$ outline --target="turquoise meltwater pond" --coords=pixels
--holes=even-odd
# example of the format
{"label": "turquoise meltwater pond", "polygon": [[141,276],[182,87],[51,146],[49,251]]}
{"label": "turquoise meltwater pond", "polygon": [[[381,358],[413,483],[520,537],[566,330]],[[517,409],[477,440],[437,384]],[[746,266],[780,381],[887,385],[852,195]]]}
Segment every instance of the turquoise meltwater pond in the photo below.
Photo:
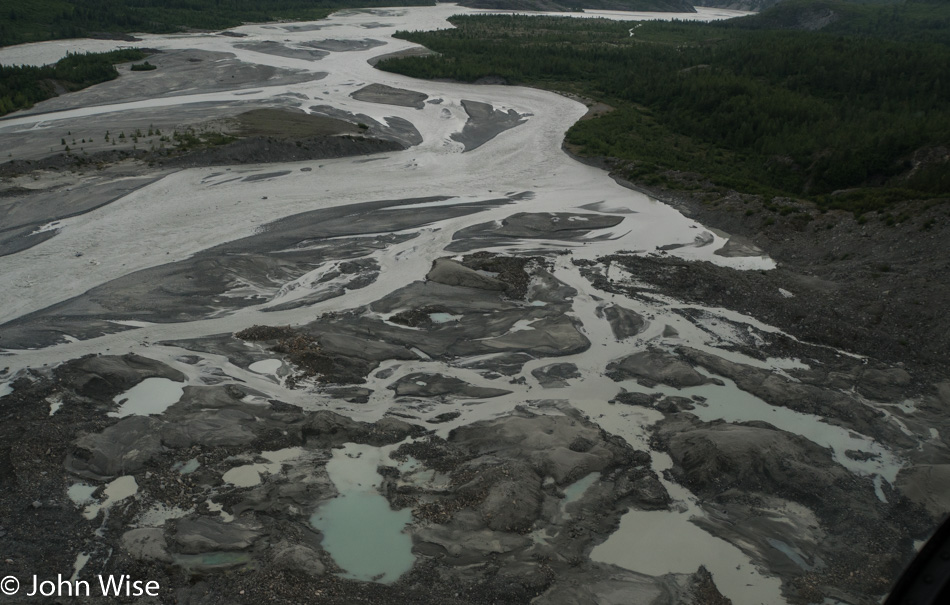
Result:
{"label": "turquoise meltwater pond", "polygon": [[342,449],[334,450],[333,458],[327,463],[327,470],[340,495],[320,506],[310,519],[311,525],[323,533],[323,547],[344,571],[343,576],[358,580],[391,583],[411,568],[414,562],[411,539],[405,528],[411,521],[411,511],[407,509],[394,511],[378,490],[381,479],[376,469],[383,460],[383,453],[380,448],[347,443]]}

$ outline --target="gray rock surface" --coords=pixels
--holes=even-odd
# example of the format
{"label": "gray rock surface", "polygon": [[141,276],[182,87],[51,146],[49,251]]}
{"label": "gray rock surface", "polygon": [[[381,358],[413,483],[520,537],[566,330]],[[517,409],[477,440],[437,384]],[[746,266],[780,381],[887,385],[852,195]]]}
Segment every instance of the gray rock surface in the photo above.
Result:
{"label": "gray rock surface", "polygon": [[902,469],[898,475],[896,486],[908,499],[922,506],[936,519],[943,518],[950,509],[950,492],[945,487],[950,484],[950,464],[919,464]]}
{"label": "gray rock surface", "polygon": [[67,363],[59,372],[60,378],[72,389],[81,395],[102,400],[107,400],[120,393],[129,389],[145,379],[158,377],[180,382],[186,381],[184,374],[160,362],[136,354],[129,354],[122,356],[107,355],[101,356],[89,356]]}
{"label": "gray rock surface", "polygon": [[385,42],[378,40],[367,38],[360,40],[351,40],[329,39],[317,40],[304,43],[305,46],[332,52],[345,52],[362,51],[385,45]]}
{"label": "gray rock surface", "polygon": [[428,95],[410,90],[402,89],[374,83],[366,86],[350,94],[351,97],[357,100],[375,103],[409,107],[413,107],[417,109],[423,109]]}
{"label": "gray rock surface", "polygon": [[[849,579],[843,589],[862,593],[870,581],[882,592],[889,588],[889,578],[900,570],[912,542],[911,537],[927,523],[911,503],[886,488],[886,503],[877,496],[871,477],[855,475],[836,462],[831,451],[800,436],[780,430],[764,422],[727,423],[722,421],[704,423],[689,414],[676,414],[659,423],[654,430],[654,444],[669,453],[673,461],[671,476],[698,496],[708,514],[699,524],[710,532],[737,545],[754,548],[771,567],[799,580],[793,583],[803,596],[830,591],[828,571],[837,570]],[[795,556],[795,542],[808,557]],[[779,523],[789,523],[796,529],[791,533]],[[872,574],[861,580],[862,573]]]}
{"label": "gray rock surface", "polygon": [[149,560],[164,562],[171,562],[172,558],[168,553],[164,530],[160,528],[136,528],[125,532],[121,539],[121,545],[128,555],[136,559]]}
{"label": "gray rock surface", "polygon": [[255,423],[256,417],[236,409],[225,409],[221,410],[196,412],[183,417],[179,422],[163,424],[160,430],[161,440],[165,446],[173,448],[187,448],[197,445],[212,447],[228,447],[248,445],[256,438],[255,432],[248,426]]}
{"label": "gray rock surface", "polygon": [[399,442],[410,436],[417,436],[426,431],[422,427],[389,417],[384,418],[374,424],[359,422],[329,411],[319,411],[308,415],[301,428],[306,443],[311,446],[327,448],[351,442],[380,446]]}
{"label": "gray rock surface", "polygon": [[427,275],[426,279],[447,285],[496,291],[503,291],[508,288],[503,282],[468,268],[458,262],[448,259],[437,259]]}
{"label": "gray rock surface", "polygon": [[696,386],[713,383],[717,381],[701,374],[686,362],[672,354],[658,349],[652,348],[647,350],[632,354],[608,365],[608,374],[615,380],[634,378],[644,380],[650,383],[660,383],[677,388]]}
{"label": "gray rock surface", "polygon": [[283,57],[313,61],[322,59],[330,53],[322,50],[312,50],[293,47],[273,41],[257,41],[259,42],[240,43],[235,45],[236,48]]}
{"label": "gray rock surface", "polygon": [[[486,455],[525,460],[542,475],[553,477],[557,483],[562,485],[575,481],[592,472],[599,472],[625,458],[633,452],[623,447],[594,425],[580,422],[567,416],[519,416],[515,415],[487,421],[483,421],[455,429],[450,433],[449,440],[480,456]],[[581,437],[590,444],[584,451],[575,451],[569,447]]]}
{"label": "gray rock surface", "polygon": [[219,551],[238,551],[250,548],[261,533],[259,529],[251,527],[239,521],[234,521],[227,523],[218,520],[205,517],[185,518],[177,520],[173,536],[173,541],[176,551],[185,554],[198,554]]}
{"label": "gray rock surface", "polygon": [[[688,347],[679,347],[678,352],[691,361],[715,373],[733,380],[739,388],[752,394],[772,405],[787,407],[796,411],[818,415],[832,423],[851,428],[863,434],[877,437],[887,443],[910,446],[912,441],[895,425],[887,421],[884,413],[865,404],[842,392],[794,381],[766,370],[729,361],[717,356]],[[898,372],[892,378],[904,381],[904,374]]]}
{"label": "gray rock surface", "polygon": [[155,418],[144,416],[130,416],[109,427],[97,434],[88,434],[77,439],[73,448],[66,458],[65,465],[68,470],[80,476],[100,480],[111,478],[140,471],[148,461],[162,453],[165,449],[161,442],[160,431],[166,422]]}
{"label": "gray rock surface", "polygon": [[544,388],[557,388],[564,387],[569,385],[569,379],[582,377],[576,365],[571,363],[557,363],[534,369],[531,373],[539,382]]}
{"label": "gray rock surface", "polygon": [[463,144],[465,152],[471,151],[486,143],[499,134],[514,127],[526,121],[527,117],[511,109],[506,112],[496,109],[490,104],[467,100],[462,100],[462,105],[470,117],[460,133],[452,133],[451,138]]}
{"label": "gray rock surface", "polygon": [[394,390],[397,397],[407,396],[414,397],[443,397],[448,396],[466,398],[492,398],[511,393],[511,391],[502,389],[476,386],[457,378],[438,374],[420,373],[410,373],[387,387]]}
{"label": "gray rock surface", "polygon": [[274,566],[279,569],[301,573],[308,576],[315,577],[322,576],[326,570],[325,566],[321,561],[318,554],[312,549],[301,545],[294,545],[281,550],[274,555],[272,561]]}
{"label": "gray rock surface", "polygon": [[755,245],[749,240],[741,236],[731,236],[723,246],[715,251],[714,254],[725,257],[746,257],[761,256],[766,255],[764,251]]}
{"label": "gray rock surface", "polygon": [[636,312],[619,305],[612,304],[605,306],[599,310],[610,324],[614,336],[618,341],[635,336],[643,331],[647,327],[647,322],[645,318]]}

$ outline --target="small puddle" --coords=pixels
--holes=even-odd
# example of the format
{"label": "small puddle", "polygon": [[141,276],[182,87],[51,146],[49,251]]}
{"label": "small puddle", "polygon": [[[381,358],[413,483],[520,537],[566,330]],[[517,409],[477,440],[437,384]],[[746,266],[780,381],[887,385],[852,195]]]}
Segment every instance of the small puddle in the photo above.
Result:
{"label": "small puddle", "polygon": [[574,502],[580,499],[591,485],[592,485],[600,478],[600,473],[596,472],[589,474],[575,482],[564,488],[563,492],[565,496],[562,501],[562,505],[566,505]]}
{"label": "small puddle", "polygon": [[266,359],[251,364],[247,367],[251,371],[260,374],[276,374],[282,365],[282,361],[278,359]]}
{"label": "small puddle", "polygon": [[[786,602],[781,596],[781,579],[763,575],[737,547],[708,533],[690,521],[694,512],[644,511],[630,509],[621,519],[620,527],[603,543],[594,548],[590,556],[592,561],[614,564],[638,572],[656,576],[672,573],[694,573],[702,564],[710,571],[719,590],[734,603],[753,605],[775,605]],[[663,549],[650,547],[662,543]]]}
{"label": "small puddle", "polygon": [[173,470],[177,470],[180,474],[184,475],[192,473],[196,471],[200,466],[200,464],[197,458],[192,458],[187,461],[183,462],[178,462],[173,465]]}
{"label": "small puddle", "polygon": [[823,567],[823,562],[817,557],[816,565],[812,565],[807,562],[801,552],[795,549],[783,541],[772,538],[767,538],[767,541],[772,547],[781,552],[790,560],[805,571],[812,571],[818,567]]}
{"label": "small puddle", "polygon": [[570,518],[571,515],[565,511],[567,506],[579,500],[586,492],[600,477],[600,472],[595,472],[587,475],[576,481],[563,489],[564,497],[560,502],[560,510],[563,517]]}
{"label": "small puddle", "polygon": [[77,483],[70,486],[67,490],[67,494],[76,506],[82,506],[91,502],[94,501],[93,494],[97,488],[96,486],[92,486],[82,483]]}
{"label": "small puddle", "polygon": [[183,393],[182,384],[163,378],[147,378],[127,391],[114,397],[114,402],[121,404],[117,411],[109,413],[108,416],[121,418],[133,415],[143,415],[160,414],[172,405],[178,402]]}
{"label": "small puddle", "polygon": [[454,315],[449,313],[439,312],[429,313],[430,320],[434,323],[438,324],[442,324],[462,319],[462,315]]}
{"label": "small puddle", "polygon": [[411,538],[404,530],[411,521],[411,510],[392,511],[388,502],[377,490],[382,480],[376,468],[389,462],[383,456],[389,449],[348,443],[341,449],[334,450],[332,459],[327,463],[327,471],[340,495],[322,505],[311,517],[310,524],[324,534],[323,547],[344,571],[343,577],[364,581],[391,583],[412,567],[414,560]]}
{"label": "small puddle", "polygon": [[138,490],[138,486],[134,477],[130,475],[118,477],[106,486],[104,493],[106,500],[100,503],[87,506],[83,513],[84,517],[88,520],[95,519],[100,510],[107,510],[115,503],[129,497],[133,496]]}
{"label": "small puddle", "polygon": [[300,457],[304,452],[303,447],[289,447],[281,450],[261,452],[261,456],[269,462],[244,465],[232,468],[221,476],[223,480],[237,487],[252,487],[261,483],[261,474],[276,474],[281,471],[283,463]]}
{"label": "small puddle", "polygon": [[223,569],[245,565],[251,562],[252,556],[248,553],[226,552],[213,552],[193,555],[183,554],[174,554],[173,559],[176,564],[186,569]]}
{"label": "small puddle", "polygon": [[79,574],[88,562],[90,559],[90,555],[81,552],[77,554],[74,564],[73,572],[70,578],[70,581],[75,581],[78,577]]}

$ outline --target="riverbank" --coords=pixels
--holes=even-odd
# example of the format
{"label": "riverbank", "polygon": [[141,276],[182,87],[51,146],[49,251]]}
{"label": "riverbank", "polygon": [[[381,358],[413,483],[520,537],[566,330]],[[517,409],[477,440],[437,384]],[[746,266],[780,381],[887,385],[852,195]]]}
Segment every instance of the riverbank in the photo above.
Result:
{"label": "riverbank", "polygon": [[[950,306],[950,249],[945,244],[950,236],[950,203],[938,199],[924,206],[910,201],[897,206],[888,215],[872,214],[859,219],[845,210],[823,212],[808,202],[743,194],[733,191],[685,191],[630,183],[617,177],[616,181],[658,199],[704,224],[733,236],[732,241],[746,240],[777,261],[779,267],[770,275],[750,273],[741,275],[750,287],[729,290],[730,274],[739,279],[739,273],[710,267],[696,268],[695,281],[686,280],[670,293],[693,300],[701,299],[756,316],[804,340],[849,350],[890,363],[909,363],[926,375],[941,377],[950,361],[950,318],[942,311]],[[904,215],[906,220],[888,225],[888,217]],[[702,175],[687,175],[692,180],[702,183]],[[780,287],[791,295],[774,296]],[[706,269],[718,276],[701,275]]]}

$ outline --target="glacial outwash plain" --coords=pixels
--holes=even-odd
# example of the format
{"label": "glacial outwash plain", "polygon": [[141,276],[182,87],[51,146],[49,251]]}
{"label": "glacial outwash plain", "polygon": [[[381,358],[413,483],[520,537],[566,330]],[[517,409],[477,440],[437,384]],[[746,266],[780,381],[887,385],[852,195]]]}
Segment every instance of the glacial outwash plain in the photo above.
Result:
{"label": "glacial outwash plain", "polygon": [[[822,335],[855,323],[845,304],[838,319],[825,303],[847,295],[883,298],[882,289],[845,290],[831,278],[800,271],[792,259],[817,254],[801,233],[775,243],[775,256],[742,226],[714,228],[711,209],[646,193],[563,150],[565,131],[589,111],[579,98],[529,87],[415,79],[374,68],[379,59],[428,53],[394,32],[451,28],[447,18],[479,9],[443,5],[340,11],[321,21],[246,25],[218,32],[137,35],[134,40],[60,40],[0,48],[0,64],[47,64],[75,51],[147,48],[149,69],[119,64],[120,78],[37,103],[0,119],[0,576],[14,576],[27,591],[33,581],[123,576],[159,584],[156,596],[124,599],[92,594],[87,603],[567,604],[877,604],[950,508],[950,370],[885,347],[876,355],[865,327],[831,345]],[[719,20],[744,13],[701,7],[689,14],[587,11],[576,18]],[[898,243],[848,216],[830,233],[881,248]],[[62,602],[19,594],[0,602]],[[924,247],[940,229],[914,232]]]}

